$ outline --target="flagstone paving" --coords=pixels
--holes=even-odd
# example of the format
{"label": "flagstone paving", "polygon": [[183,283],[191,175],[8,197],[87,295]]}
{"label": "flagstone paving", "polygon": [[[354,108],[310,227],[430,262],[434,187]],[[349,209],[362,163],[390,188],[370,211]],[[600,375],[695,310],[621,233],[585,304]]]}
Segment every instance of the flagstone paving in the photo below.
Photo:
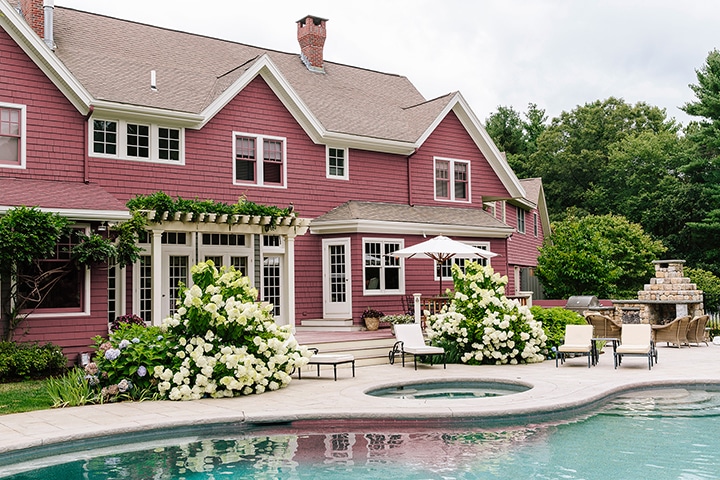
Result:
{"label": "flagstone paving", "polygon": [[[528,422],[535,416],[576,409],[602,400],[615,393],[634,388],[695,383],[720,385],[720,345],[678,348],[659,346],[659,362],[649,371],[645,358],[627,357],[618,369],[614,369],[611,347],[607,347],[597,366],[588,369],[585,358],[573,358],[557,369],[553,360],[527,365],[480,366],[450,365],[446,367],[422,365],[415,371],[411,363],[360,367],[353,378],[349,368],[338,366],[338,381],[333,381],[332,367],[325,367],[318,378],[314,368],[304,371],[302,380],[294,379],[287,388],[259,395],[180,402],[163,401],[133,402],[54,409],[0,416],[0,454],[32,447],[114,434],[218,423],[241,423],[249,425],[306,420],[365,419],[379,424],[388,419],[471,418],[494,418],[510,416],[528,416]],[[527,391],[506,396],[472,399],[434,399],[426,400],[392,399],[369,396],[364,393],[373,388],[433,379],[454,380],[489,380],[522,383],[534,387]]]}

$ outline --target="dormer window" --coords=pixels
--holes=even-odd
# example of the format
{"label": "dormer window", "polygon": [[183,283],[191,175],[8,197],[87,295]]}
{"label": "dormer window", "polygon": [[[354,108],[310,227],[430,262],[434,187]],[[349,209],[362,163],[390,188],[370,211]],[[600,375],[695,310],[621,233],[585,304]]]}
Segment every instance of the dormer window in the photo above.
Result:
{"label": "dormer window", "polygon": [[94,157],[107,158],[114,158],[126,160],[137,160],[161,163],[184,164],[183,146],[184,134],[183,129],[171,128],[164,126],[115,120],[94,119],[91,123],[90,155]]}

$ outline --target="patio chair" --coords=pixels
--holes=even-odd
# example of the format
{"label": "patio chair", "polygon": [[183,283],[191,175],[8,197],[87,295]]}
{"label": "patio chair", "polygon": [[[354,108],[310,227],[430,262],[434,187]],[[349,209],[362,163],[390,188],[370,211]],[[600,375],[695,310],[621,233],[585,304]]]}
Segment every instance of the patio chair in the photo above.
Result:
{"label": "patio chair", "polygon": [[677,318],[669,323],[662,325],[652,325],[653,340],[656,345],[661,342],[666,342],[667,347],[671,344],[675,345],[679,348],[685,345],[689,346],[687,336],[688,325],[691,317],[688,314]]}
{"label": "patio chair", "polygon": [[[320,354],[318,349],[312,346],[308,349],[314,353],[310,358],[308,364],[317,366],[317,376],[320,377],[320,365],[332,365],[334,370],[334,380],[337,381],[337,365],[342,364],[351,363],[352,369],[352,376],[355,377],[355,357],[351,354],[334,353],[332,354]],[[297,369],[298,375],[298,379],[301,379],[301,369]]]}
{"label": "patio chair", "polygon": [[629,324],[623,326],[621,338],[621,343],[614,352],[614,364],[615,370],[620,365],[624,356],[640,356],[647,357],[649,369],[653,367],[653,357],[658,357],[652,341],[652,329],[650,324]]}
{"label": "patio chair", "polygon": [[597,313],[589,313],[585,315],[586,322],[594,327],[593,335],[595,338],[614,339],[620,339],[621,336],[622,324],[607,316]]}
{"label": "patio chair", "polygon": [[588,356],[588,369],[595,363],[595,354],[592,340],[594,327],[591,325],[581,325],[567,324],[566,329],[564,343],[557,348],[555,352],[556,367],[558,367],[558,360],[564,364],[567,354],[582,355]]}
{"label": "patio chair", "polygon": [[430,356],[430,365],[433,365],[433,356],[438,355],[442,356],[444,368],[446,368],[446,351],[441,347],[428,346],[425,342],[420,324],[413,323],[411,324],[399,324],[394,326],[395,336],[397,340],[388,355],[390,365],[394,364],[395,356],[400,354],[402,358],[402,366],[405,367],[405,354],[412,354],[414,358],[414,365],[416,371],[417,369],[417,358]]}
{"label": "patio chair", "polygon": [[695,346],[700,346],[700,343],[705,343],[706,347],[708,345],[708,341],[706,327],[709,320],[709,315],[702,315],[698,316],[695,316],[688,324],[687,336],[688,344],[695,344]]}

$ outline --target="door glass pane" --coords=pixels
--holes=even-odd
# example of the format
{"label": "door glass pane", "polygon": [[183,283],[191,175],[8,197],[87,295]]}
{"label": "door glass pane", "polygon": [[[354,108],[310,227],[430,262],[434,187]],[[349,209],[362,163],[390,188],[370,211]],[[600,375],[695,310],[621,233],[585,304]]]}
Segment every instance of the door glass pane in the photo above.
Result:
{"label": "door glass pane", "polygon": [[274,305],[273,314],[275,317],[280,316],[281,273],[280,261],[280,257],[265,257],[263,261],[263,301],[268,302]]}
{"label": "door glass pane", "polygon": [[169,256],[169,310],[170,314],[174,314],[177,309],[177,301],[179,297],[179,291],[180,283],[187,285],[188,283],[188,265],[189,261],[187,256]]}
{"label": "door glass pane", "polygon": [[346,302],[347,291],[345,260],[345,245],[330,245],[330,278],[331,302],[338,303]]}

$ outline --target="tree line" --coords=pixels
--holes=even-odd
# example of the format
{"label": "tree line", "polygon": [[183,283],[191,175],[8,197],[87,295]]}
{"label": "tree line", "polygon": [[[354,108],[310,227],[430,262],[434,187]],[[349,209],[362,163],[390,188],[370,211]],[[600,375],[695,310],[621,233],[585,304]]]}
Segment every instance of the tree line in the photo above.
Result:
{"label": "tree line", "polygon": [[[550,217],[557,232],[565,231],[568,224],[578,223],[589,217],[604,217],[641,226],[641,232],[631,233],[648,236],[637,247],[640,261],[646,262],[649,254],[686,260],[688,266],[720,276],[720,52],[716,49],[708,54],[705,64],[696,70],[697,83],[689,85],[695,98],[680,108],[694,119],[685,127],[667,116],[665,109],[640,102],[634,105],[614,97],[585,104],[549,120],[543,110],[531,102],[523,114],[510,107],[500,107],[486,119],[486,129],[520,178],[542,177]],[[606,231],[615,231],[605,222],[592,220]],[[626,294],[637,285],[631,281],[624,289]],[[581,242],[573,247],[581,249]],[[595,293],[585,291],[574,294]]]}

